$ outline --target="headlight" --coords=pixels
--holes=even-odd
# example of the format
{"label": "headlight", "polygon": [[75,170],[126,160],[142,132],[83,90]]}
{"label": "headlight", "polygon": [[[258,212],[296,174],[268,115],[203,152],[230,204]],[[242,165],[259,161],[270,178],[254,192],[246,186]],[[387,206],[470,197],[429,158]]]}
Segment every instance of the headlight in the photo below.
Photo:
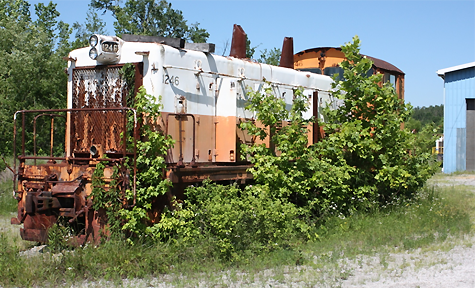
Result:
{"label": "headlight", "polygon": [[93,34],[89,39],[89,45],[90,43],[89,52],[89,58],[101,64],[109,64],[118,63],[120,59],[121,49],[123,42],[120,38],[113,36],[106,36],[97,34]]}
{"label": "headlight", "polygon": [[89,40],[89,43],[91,47],[95,47],[97,45],[98,41],[98,37],[96,35],[92,35]]}
{"label": "headlight", "polygon": [[96,147],[93,145],[90,147],[90,153],[92,157],[96,156],[98,151]]}
{"label": "headlight", "polygon": [[98,55],[96,48],[91,48],[89,52],[89,56],[92,60],[96,60],[96,59]]}

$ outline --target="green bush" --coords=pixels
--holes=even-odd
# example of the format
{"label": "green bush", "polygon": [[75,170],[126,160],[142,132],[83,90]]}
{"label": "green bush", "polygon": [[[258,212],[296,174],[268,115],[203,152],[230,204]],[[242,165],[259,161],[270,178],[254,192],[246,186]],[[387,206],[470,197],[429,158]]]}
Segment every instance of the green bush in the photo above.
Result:
{"label": "green bush", "polygon": [[[392,85],[388,83],[381,85],[382,75],[378,74],[367,77],[366,72],[372,67],[372,62],[359,54],[359,40],[356,36],[353,43],[348,43],[341,47],[347,59],[341,63],[344,73],[344,80],[335,81],[333,85],[334,90],[333,96],[343,99],[344,105],[335,110],[325,109],[327,122],[322,124],[328,136],[317,144],[322,156],[342,166],[353,167],[352,178],[344,182],[354,190],[359,190],[358,196],[362,201],[363,206],[372,206],[394,201],[399,198],[411,198],[437,170],[437,164],[432,162],[430,153],[427,149],[415,147],[416,136],[406,129],[401,129],[402,124],[407,120],[411,112],[411,106],[398,98]],[[428,141],[436,141],[432,135],[428,135]]]}
{"label": "green bush", "polygon": [[307,236],[310,227],[303,220],[302,213],[294,203],[274,198],[268,186],[260,185],[251,185],[241,189],[236,186],[225,186],[205,181],[202,186],[188,188],[186,192],[187,199],[179,205],[181,209],[165,212],[161,221],[152,228],[156,235],[160,236],[162,241],[176,240],[191,244],[203,241],[211,241],[215,255],[229,259],[238,259],[242,253],[255,253],[259,251],[270,251],[275,249],[289,246],[295,240]]}
{"label": "green bush", "polygon": [[[414,135],[400,127],[410,114],[411,107],[398,98],[392,86],[388,83],[381,85],[382,75],[367,76],[367,72],[372,66],[372,62],[359,54],[359,40],[356,36],[353,42],[341,47],[347,58],[340,64],[344,70],[344,80],[334,79],[332,96],[343,100],[343,105],[334,110],[330,104],[324,110],[326,122],[320,124],[326,132],[326,138],[308,148],[306,126],[316,120],[302,118],[308,102],[301,89],[294,91],[294,102],[290,111],[285,110],[285,102],[274,94],[270,88],[261,93],[251,93],[247,108],[255,113],[257,122],[265,126],[261,128],[253,121],[243,123],[242,128],[247,130],[251,135],[262,138],[269,137],[272,144],[270,149],[262,145],[242,145],[243,155],[247,155],[254,166],[250,169],[257,183],[269,186],[274,198],[293,203],[308,212],[307,216],[320,218],[328,214],[351,214],[358,210],[368,210],[377,209],[381,205],[413,197],[414,193],[423,186],[427,179],[435,173],[437,166],[433,163],[427,149],[421,149],[413,145],[416,140]],[[284,120],[290,123],[280,129]]]}

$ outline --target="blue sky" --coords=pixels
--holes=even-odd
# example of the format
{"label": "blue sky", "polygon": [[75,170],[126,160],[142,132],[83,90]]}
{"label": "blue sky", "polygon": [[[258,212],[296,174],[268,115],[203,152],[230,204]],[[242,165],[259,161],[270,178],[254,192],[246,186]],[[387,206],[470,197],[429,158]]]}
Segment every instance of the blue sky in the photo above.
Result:
{"label": "blue sky", "polygon": [[[357,34],[361,40],[361,53],[387,61],[405,72],[405,100],[415,106],[443,105],[443,80],[436,75],[437,70],[475,61],[475,0],[457,1],[432,1],[428,0],[412,1],[394,1],[378,0],[369,1],[277,0],[255,0],[251,1],[217,0],[171,0],[172,8],[181,10],[188,23],[197,22],[211,34],[208,42],[216,44],[217,53],[221,54],[226,42],[231,40],[233,24],[240,24],[251,41],[252,46],[257,46],[256,59],[262,49],[281,48],[284,37],[294,37],[294,52],[316,47],[338,47],[349,41]],[[71,24],[77,22],[84,23],[90,0],[53,0],[61,14],[60,19]],[[113,17],[108,13],[101,17],[107,22],[108,33],[113,34]],[[30,1],[31,4],[47,1]]]}

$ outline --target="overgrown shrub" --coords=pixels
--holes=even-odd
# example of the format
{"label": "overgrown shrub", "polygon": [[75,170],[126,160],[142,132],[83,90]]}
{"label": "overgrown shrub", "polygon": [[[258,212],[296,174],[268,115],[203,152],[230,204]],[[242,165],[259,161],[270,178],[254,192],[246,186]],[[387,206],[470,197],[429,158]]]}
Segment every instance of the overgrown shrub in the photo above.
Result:
{"label": "overgrown shrub", "polygon": [[[411,112],[411,106],[398,98],[393,86],[389,83],[381,84],[382,75],[378,74],[367,77],[366,72],[371,68],[372,62],[359,54],[359,40],[356,36],[351,43],[341,46],[346,58],[341,64],[344,71],[344,80],[334,81],[333,86],[334,90],[333,96],[343,99],[344,105],[335,110],[325,109],[327,122],[322,124],[328,136],[317,145],[323,157],[331,160],[344,166],[353,167],[352,176],[346,183],[354,191],[358,191],[359,200],[372,206],[394,200],[396,198],[411,198],[417,190],[421,188],[429,177],[435,173],[437,165],[431,162],[431,156],[428,150],[422,149],[414,149],[415,135],[406,129],[401,129],[402,124],[407,120]],[[430,137],[429,141],[435,141],[434,137]]]}
{"label": "overgrown shrub", "polygon": [[237,185],[225,186],[205,181],[202,186],[188,188],[186,192],[187,199],[181,204],[179,209],[165,213],[160,222],[153,228],[156,235],[163,241],[175,240],[190,244],[205,241],[211,241],[215,255],[229,259],[238,259],[242,253],[255,253],[289,246],[292,241],[307,236],[309,232],[309,226],[302,220],[302,213],[294,203],[273,197],[271,189],[264,185],[255,186],[251,185],[241,189]]}
{"label": "overgrown shrub", "polygon": [[[302,116],[308,102],[299,89],[294,92],[294,102],[290,111],[285,110],[285,102],[272,93],[272,89],[267,89],[262,93],[251,93],[249,104],[246,108],[254,112],[257,120],[265,127],[260,128],[253,120],[242,125],[251,135],[262,138],[269,137],[272,144],[270,148],[262,144],[241,147],[254,165],[250,170],[258,184],[269,186],[273,197],[294,203],[314,217],[322,217],[327,214],[341,213],[346,214],[359,210],[377,209],[380,205],[400,199],[411,198],[414,194],[436,170],[436,165],[430,161],[431,157],[427,150],[414,149],[414,134],[400,128],[410,113],[411,107],[398,98],[393,88],[389,83],[381,84],[382,75],[367,76],[367,71],[372,67],[372,62],[359,54],[359,40],[356,36],[352,42],[341,47],[347,58],[340,64],[344,70],[343,80],[334,79],[332,97],[342,99],[343,104],[336,109],[331,109],[329,104],[324,110],[325,122],[320,124],[326,132],[326,137],[320,142],[308,147],[306,126],[316,119],[304,119]],[[289,124],[279,128],[287,120]]]}
{"label": "overgrown shrub", "polygon": [[[156,125],[159,121],[160,113],[162,106],[160,100],[149,94],[147,94],[145,89],[142,85],[134,100],[134,106],[139,116],[138,123],[140,130],[141,139],[137,141],[137,170],[136,205],[130,210],[124,208],[121,212],[121,217],[127,221],[123,228],[139,236],[144,234],[148,228],[147,221],[148,217],[147,212],[151,210],[152,201],[158,197],[165,194],[169,190],[172,185],[168,179],[164,179],[164,175],[163,171],[166,167],[165,156],[168,149],[173,146],[175,141],[157,129]],[[133,198],[132,191],[128,191],[127,197],[130,202]]]}

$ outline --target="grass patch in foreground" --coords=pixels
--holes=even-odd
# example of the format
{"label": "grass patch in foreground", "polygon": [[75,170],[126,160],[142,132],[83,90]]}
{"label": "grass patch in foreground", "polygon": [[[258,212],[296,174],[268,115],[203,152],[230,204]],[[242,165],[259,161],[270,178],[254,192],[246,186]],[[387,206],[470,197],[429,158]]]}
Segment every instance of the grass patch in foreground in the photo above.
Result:
{"label": "grass patch in foreground", "polygon": [[334,251],[344,250],[347,256],[349,252],[364,253],[373,251],[379,247],[392,247],[402,249],[410,249],[419,248],[431,244],[435,241],[446,239],[448,235],[462,235],[470,232],[472,226],[470,216],[474,202],[474,193],[454,187],[430,187],[421,192],[419,198],[411,203],[407,203],[391,207],[369,214],[359,214],[344,219],[336,217],[330,219],[325,227],[320,228],[322,240],[318,243],[308,244],[316,248]]}
{"label": "grass patch in foreground", "polygon": [[0,239],[0,286],[24,286],[69,284],[84,280],[107,280],[120,285],[123,278],[135,278],[150,279],[168,274],[166,280],[177,286],[196,286],[202,281],[221,283],[222,279],[220,273],[228,273],[227,279],[239,281],[243,279],[262,279],[262,273],[267,269],[273,269],[275,281],[282,281],[286,269],[303,265],[319,268],[322,273],[318,273],[308,283],[346,279],[349,272],[341,270],[338,263],[344,258],[353,258],[357,255],[363,254],[372,255],[379,254],[383,265],[389,252],[418,248],[424,248],[443,241],[449,236],[456,237],[470,233],[472,225],[470,215],[474,201],[474,194],[456,186],[444,188],[429,188],[422,192],[417,200],[368,214],[357,214],[350,217],[333,217],[316,230],[319,240],[312,243],[295,243],[284,249],[274,251],[265,255],[244,254],[239,262],[228,263],[217,259],[213,253],[212,240],[199,243],[192,247],[184,247],[179,244],[155,244],[145,243],[132,246],[123,240],[113,240],[96,247],[90,245],[60,254],[46,253],[31,257],[18,257],[19,248],[12,245],[8,239],[9,235],[1,234]]}
{"label": "grass patch in foreground", "polygon": [[11,213],[16,211],[17,207],[17,202],[14,198],[12,194],[13,187],[12,180],[5,180],[7,181],[0,182],[0,215],[10,215]]}

